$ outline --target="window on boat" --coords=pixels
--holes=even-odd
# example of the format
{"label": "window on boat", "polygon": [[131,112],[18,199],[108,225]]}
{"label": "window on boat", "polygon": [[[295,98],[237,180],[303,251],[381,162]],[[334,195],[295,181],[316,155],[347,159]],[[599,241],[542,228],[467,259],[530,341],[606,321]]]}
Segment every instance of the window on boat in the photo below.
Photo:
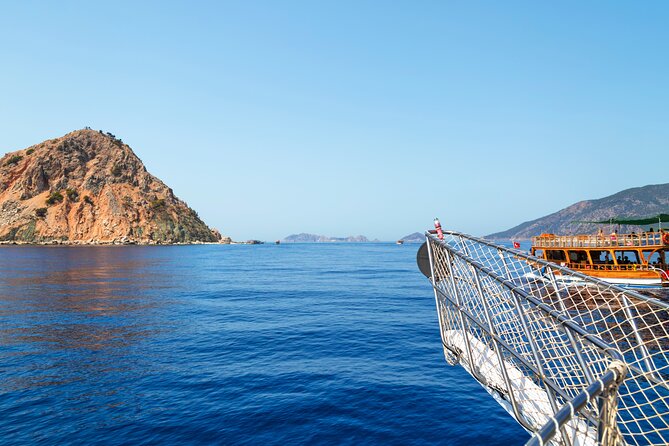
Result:
{"label": "window on boat", "polygon": [[544,258],[544,251],[541,249],[535,249],[533,255],[539,258]]}
{"label": "window on boat", "polygon": [[662,251],[643,251],[643,254],[644,258],[648,265],[658,265],[662,263]]}
{"label": "window on boat", "polygon": [[588,257],[586,251],[582,250],[570,250],[569,253],[569,259],[570,263],[588,263]]}
{"label": "window on boat", "polygon": [[547,260],[555,262],[556,261],[564,261],[566,260],[566,256],[564,251],[560,250],[547,250],[546,252]]}
{"label": "window on boat", "polygon": [[637,251],[627,250],[618,250],[614,252],[618,264],[640,264],[639,256]]}
{"label": "window on boat", "polygon": [[606,250],[598,251],[594,250],[590,252],[592,260],[594,264],[613,264],[613,258],[611,252]]}
{"label": "window on boat", "polygon": [[649,265],[654,266],[658,268],[665,269],[669,266],[669,251],[665,250],[660,250],[658,251],[644,251],[643,254],[647,261]]}

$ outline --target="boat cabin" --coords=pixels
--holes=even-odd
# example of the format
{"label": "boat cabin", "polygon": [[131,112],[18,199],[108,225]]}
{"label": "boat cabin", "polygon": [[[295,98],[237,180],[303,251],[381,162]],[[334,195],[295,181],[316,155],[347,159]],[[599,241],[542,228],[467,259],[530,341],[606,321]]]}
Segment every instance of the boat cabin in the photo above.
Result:
{"label": "boat cabin", "polygon": [[615,283],[633,283],[669,286],[669,232],[660,231],[624,234],[609,234],[562,236],[551,234],[543,234],[532,239],[531,254],[562,266]]}

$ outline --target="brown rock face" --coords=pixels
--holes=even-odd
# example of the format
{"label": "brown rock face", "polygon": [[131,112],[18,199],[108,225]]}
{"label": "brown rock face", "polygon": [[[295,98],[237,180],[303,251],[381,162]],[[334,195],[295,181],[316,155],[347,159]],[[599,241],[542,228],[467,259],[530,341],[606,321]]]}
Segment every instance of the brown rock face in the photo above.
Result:
{"label": "brown rock face", "polygon": [[49,140],[23,150],[6,154],[0,161],[0,240],[42,243],[54,240],[85,243],[138,243],[142,244],[163,243],[215,242],[221,238],[220,234],[212,232],[193,210],[175,196],[172,190],[161,181],[149,173],[130,147],[112,135],[88,129],[72,132],[60,138]]}

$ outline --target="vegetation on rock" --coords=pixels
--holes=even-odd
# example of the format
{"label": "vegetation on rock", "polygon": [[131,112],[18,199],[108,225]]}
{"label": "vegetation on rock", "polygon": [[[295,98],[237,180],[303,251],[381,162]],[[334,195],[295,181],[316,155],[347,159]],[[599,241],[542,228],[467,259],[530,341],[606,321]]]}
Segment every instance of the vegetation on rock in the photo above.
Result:
{"label": "vegetation on rock", "polygon": [[158,210],[164,208],[165,208],[165,200],[163,199],[155,199],[153,200],[152,200],[150,205],[152,210]]}
{"label": "vegetation on rock", "polygon": [[63,195],[58,191],[53,191],[45,201],[45,203],[49,206],[53,205],[53,204],[62,202],[64,199]]}
{"label": "vegetation on rock", "polygon": [[66,189],[66,194],[69,200],[73,202],[74,202],[78,201],[79,197],[79,195],[77,191],[73,189],[68,189],[70,188]]}
{"label": "vegetation on rock", "polygon": [[10,157],[5,164],[6,166],[16,164],[23,158],[21,155],[14,155]]}

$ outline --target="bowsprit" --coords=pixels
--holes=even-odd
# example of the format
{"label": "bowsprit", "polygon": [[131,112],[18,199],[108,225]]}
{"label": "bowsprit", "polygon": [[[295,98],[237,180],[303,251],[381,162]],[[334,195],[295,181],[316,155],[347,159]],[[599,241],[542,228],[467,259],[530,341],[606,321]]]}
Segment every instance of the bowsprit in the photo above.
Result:
{"label": "bowsprit", "polygon": [[[644,445],[669,443],[669,305],[665,302],[628,290],[531,255],[458,232],[444,231],[442,240],[429,230],[417,256],[418,268],[429,278],[434,290],[442,344],[447,361],[451,364],[459,364],[491,394],[532,436],[527,444],[602,445]],[[573,279],[580,284],[574,287],[565,278]]]}

